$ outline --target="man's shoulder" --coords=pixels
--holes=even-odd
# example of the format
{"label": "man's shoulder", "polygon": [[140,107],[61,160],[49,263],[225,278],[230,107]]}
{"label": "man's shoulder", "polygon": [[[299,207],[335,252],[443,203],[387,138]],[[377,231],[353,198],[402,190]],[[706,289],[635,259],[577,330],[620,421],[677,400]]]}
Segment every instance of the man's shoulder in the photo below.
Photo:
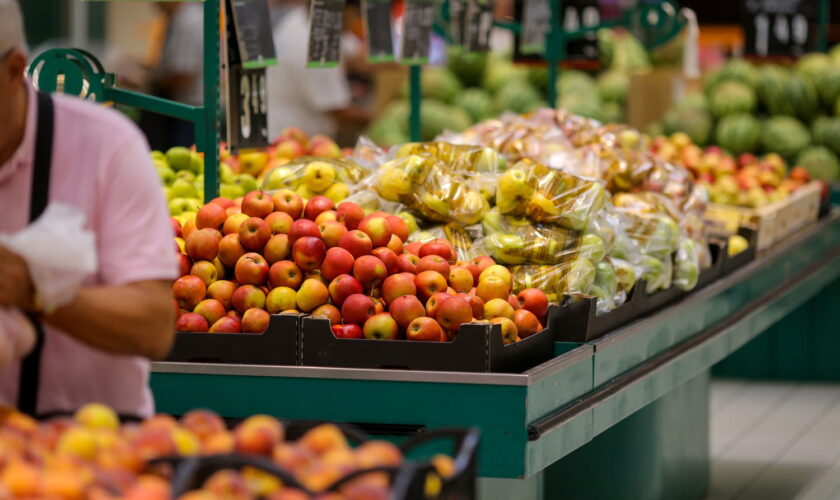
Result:
{"label": "man's shoulder", "polygon": [[54,94],[53,96],[57,119],[65,118],[72,124],[71,126],[84,134],[90,134],[94,137],[101,138],[100,134],[104,134],[116,141],[124,137],[139,138],[143,137],[142,133],[136,125],[123,114],[111,108],[92,102],[69,96]]}

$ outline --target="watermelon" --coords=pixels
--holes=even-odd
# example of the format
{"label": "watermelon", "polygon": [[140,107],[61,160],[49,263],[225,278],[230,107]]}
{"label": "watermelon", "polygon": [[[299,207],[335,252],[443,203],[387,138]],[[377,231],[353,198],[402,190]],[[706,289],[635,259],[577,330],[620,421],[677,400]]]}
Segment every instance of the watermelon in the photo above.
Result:
{"label": "watermelon", "polygon": [[815,120],[812,126],[812,135],[815,144],[824,146],[832,150],[836,153],[840,153],[840,117],[833,117],[821,116]]}
{"label": "watermelon", "polygon": [[466,112],[435,99],[424,99],[421,105],[421,130],[422,140],[427,141],[433,140],[439,135],[445,131],[459,132],[470,126],[470,119]]}
{"label": "watermelon", "polygon": [[491,117],[494,110],[492,96],[486,90],[478,88],[468,88],[455,99],[455,106],[465,111],[470,117],[473,122],[481,121]]}
{"label": "watermelon", "polygon": [[810,121],[816,114],[818,110],[819,104],[817,93],[813,83],[800,76],[795,74],[790,77],[784,96],[793,108],[793,114],[803,120]]}
{"label": "watermelon", "polygon": [[753,92],[752,88],[743,83],[732,80],[723,81],[716,85],[710,97],[710,108],[713,115],[720,117],[731,114],[746,113],[750,113],[755,109],[756,103],[755,93]]}
{"label": "watermelon", "polygon": [[604,119],[601,108],[601,104],[597,94],[569,93],[559,98],[558,103],[558,108],[566,110],[576,115],[594,119],[600,121]]}
{"label": "watermelon", "polygon": [[679,101],[678,106],[679,108],[696,109],[704,111],[708,111],[709,107],[708,101],[703,93],[695,92],[686,95]]}
{"label": "watermelon", "polygon": [[832,58],[833,62],[836,64],[840,64],[840,44],[836,44],[830,49],[829,54]]}
{"label": "watermelon", "polygon": [[790,102],[784,97],[790,77],[790,71],[778,65],[767,65],[760,68],[757,73],[756,86],[756,91],[759,99],[764,108],[774,115],[783,114],[793,114],[793,109]]}
{"label": "watermelon", "polygon": [[497,92],[494,102],[497,112],[512,111],[518,113],[523,113],[531,111],[539,107],[543,102],[539,93],[525,80],[513,80],[508,83]]}
{"label": "watermelon", "polygon": [[480,85],[483,79],[487,62],[487,57],[486,53],[467,52],[461,47],[450,47],[447,51],[447,67],[460,81],[465,87],[475,87]]}
{"label": "watermelon", "polygon": [[832,58],[827,54],[816,52],[803,55],[797,62],[795,66],[796,72],[801,76],[815,85],[827,69],[832,66]]}
{"label": "watermelon", "polygon": [[800,153],[796,159],[796,164],[805,168],[809,173],[812,178],[830,182],[840,178],[840,162],[835,154],[830,150],[822,146],[811,146]]}
{"label": "watermelon", "polygon": [[798,153],[808,146],[810,142],[810,135],[808,129],[800,122],[794,118],[787,116],[777,116],[766,121],[763,132],[762,139],[765,152],[775,152],[788,159],[794,158]]}
{"label": "watermelon", "polygon": [[615,70],[611,70],[600,74],[597,81],[598,91],[600,96],[603,101],[608,101],[618,103],[625,103],[629,88],[629,78],[627,74],[621,71]]}
{"label": "watermelon", "polygon": [[424,98],[436,99],[448,103],[454,102],[455,97],[462,91],[462,85],[456,76],[450,71],[444,68],[426,68],[422,73],[422,92]]}
{"label": "watermelon", "polygon": [[584,72],[576,70],[567,70],[561,72],[560,76],[557,83],[557,93],[561,96],[573,93],[594,94],[598,93],[596,80]]}
{"label": "watermelon", "polygon": [[510,61],[499,57],[490,56],[487,60],[487,64],[482,81],[482,87],[492,93],[497,93],[508,83],[514,80],[523,81],[527,81],[527,72],[516,66]]}
{"label": "watermelon", "polygon": [[683,132],[687,134],[695,144],[702,146],[706,145],[709,141],[712,129],[712,117],[706,110],[683,106],[679,106],[668,111],[663,120],[663,128],[665,133],[669,135],[678,132]]}
{"label": "watermelon", "polygon": [[827,69],[816,83],[816,88],[823,105],[830,108],[840,96],[840,62],[838,64]]}
{"label": "watermelon", "polygon": [[756,151],[761,141],[761,125],[758,119],[748,114],[735,114],[726,116],[720,120],[715,131],[715,135],[717,143],[726,150],[736,155],[743,153]]}
{"label": "watermelon", "polygon": [[721,69],[713,69],[706,72],[703,82],[703,87],[704,93],[708,96],[710,96],[715,87],[722,81],[721,76]]}
{"label": "watermelon", "polygon": [[756,81],[756,70],[752,64],[742,59],[730,59],[721,69],[718,78],[719,82],[728,81],[735,81],[740,82],[748,86],[753,87]]}
{"label": "watermelon", "polygon": [[548,68],[546,67],[529,67],[527,70],[527,79],[537,90],[543,94],[547,92],[549,75]]}
{"label": "watermelon", "polygon": [[838,97],[838,98],[835,102],[834,108],[834,112],[835,116],[840,117],[840,97]]}

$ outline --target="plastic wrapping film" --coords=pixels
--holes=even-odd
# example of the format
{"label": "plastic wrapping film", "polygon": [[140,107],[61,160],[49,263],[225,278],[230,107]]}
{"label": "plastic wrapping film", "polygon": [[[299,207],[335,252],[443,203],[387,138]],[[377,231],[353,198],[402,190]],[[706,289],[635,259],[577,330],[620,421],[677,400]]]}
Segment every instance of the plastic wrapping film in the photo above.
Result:
{"label": "plastic wrapping film", "polygon": [[[288,163],[271,168],[263,178],[262,190],[270,192],[285,189],[290,189],[295,191],[303,198],[307,200],[317,195],[323,195],[335,199],[345,199],[350,193],[356,191],[354,187],[369,175],[370,171],[352,159],[338,159],[311,157],[300,157]],[[336,196],[332,196],[333,189]]]}
{"label": "plastic wrapping film", "polygon": [[434,239],[439,238],[447,239],[451,244],[456,253],[456,261],[468,261],[483,254],[484,250],[482,245],[474,243],[476,240],[480,240],[483,228],[479,225],[465,227],[456,223],[446,223],[448,224],[435,225],[413,234],[409,241],[419,241],[425,243]]}

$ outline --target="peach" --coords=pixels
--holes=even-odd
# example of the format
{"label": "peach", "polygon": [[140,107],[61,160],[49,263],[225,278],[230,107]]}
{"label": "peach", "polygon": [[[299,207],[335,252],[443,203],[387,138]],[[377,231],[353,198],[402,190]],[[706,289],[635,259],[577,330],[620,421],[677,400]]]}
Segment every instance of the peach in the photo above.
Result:
{"label": "peach", "polygon": [[233,431],[236,451],[243,453],[260,455],[271,456],[275,446],[279,442],[283,440],[284,434],[284,430],[280,422],[273,417],[266,415],[254,415],[241,422]]}
{"label": "peach", "polygon": [[333,424],[323,424],[309,430],[297,440],[297,445],[303,449],[317,456],[321,456],[331,450],[338,448],[346,448],[349,446],[346,438],[340,428]]}

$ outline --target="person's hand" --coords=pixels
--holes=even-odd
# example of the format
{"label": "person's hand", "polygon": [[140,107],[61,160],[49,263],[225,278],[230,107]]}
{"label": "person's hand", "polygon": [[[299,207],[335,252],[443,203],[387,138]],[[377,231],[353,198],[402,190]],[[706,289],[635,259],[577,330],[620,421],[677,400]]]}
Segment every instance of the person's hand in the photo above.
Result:
{"label": "person's hand", "polygon": [[29,272],[26,261],[16,254],[4,247],[0,245],[0,307],[15,307],[25,311],[31,306],[33,298],[34,287]]}

